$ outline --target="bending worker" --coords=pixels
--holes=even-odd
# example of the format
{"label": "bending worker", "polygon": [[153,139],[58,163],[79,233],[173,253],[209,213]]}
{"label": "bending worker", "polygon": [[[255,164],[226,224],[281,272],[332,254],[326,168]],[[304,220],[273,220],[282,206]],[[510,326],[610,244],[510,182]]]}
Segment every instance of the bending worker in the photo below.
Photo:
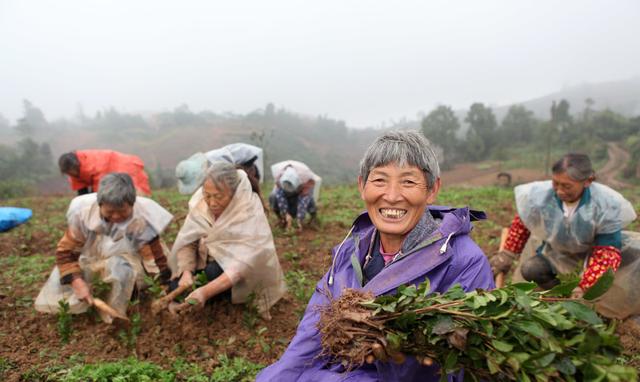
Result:
{"label": "bending worker", "polygon": [[513,276],[513,281],[533,281],[543,288],[548,289],[559,283],[557,276],[580,270],[582,279],[572,295],[578,298],[600,278],[609,269],[615,270],[615,280],[610,290],[596,301],[596,310],[608,317],[622,319],[640,313],[640,299],[638,295],[640,276],[640,233],[621,230],[636,218],[633,206],[620,194],[607,186],[594,182],[595,176],[589,156],[581,154],[567,154],[552,166],[552,180],[535,182],[518,186],[515,190],[517,213],[510,227],[505,249],[489,259],[494,273],[507,273],[516,259],[520,258]]}
{"label": "bending worker", "polygon": [[180,162],[176,168],[176,176],[178,180],[178,189],[181,194],[193,194],[203,183],[207,169],[212,162],[221,161],[233,164],[238,168],[243,170],[248,176],[253,191],[260,196],[260,184],[263,180],[263,150],[255,146],[243,143],[233,143],[218,149],[212,150],[205,153],[197,152],[189,158]]}
{"label": "bending worker", "polygon": [[[35,307],[39,312],[56,313],[59,308],[59,300],[67,301],[71,314],[82,313],[95,302],[92,287],[96,281],[101,281],[111,286],[105,302],[121,316],[126,316],[126,311],[135,286],[143,287],[145,274],[159,275],[161,281],[168,282],[171,274],[160,235],[172,220],[172,215],[151,199],[137,196],[130,175],[123,173],[111,173],[102,178],[98,192],[75,197],[71,202],[67,214],[68,227],[56,248],[56,266],[36,299]],[[99,311],[104,322],[110,323],[114,317]]]}
{"label": "bending worker", "polygon": [[61,155],[58,162],[59,166],[61,172],[69,176],[71,187],[76,192],[81,195],[93,192],[98,192],[100,181],[107,173],[118,172],[127,173],[132,179],[138,194],[147,196],[151,195],[148,177],[144,170],[144,162],[138,156],[125,154],[116,151],[108,150],[79,150],[70,152]]}
{"label": "bending worker", "polygon": [[310,223],[316,221],[317,217],[317,211],[316,204],[322,179],[317,175],[305,164],[301,162],[292,160],[288,160],[272,165],[271,170],[275,182],[275,186],[269,197],[269,204],[279,218],[281,226],[288,229],[292,228],[294,221],[300,230],[307,213],[310,215]]}

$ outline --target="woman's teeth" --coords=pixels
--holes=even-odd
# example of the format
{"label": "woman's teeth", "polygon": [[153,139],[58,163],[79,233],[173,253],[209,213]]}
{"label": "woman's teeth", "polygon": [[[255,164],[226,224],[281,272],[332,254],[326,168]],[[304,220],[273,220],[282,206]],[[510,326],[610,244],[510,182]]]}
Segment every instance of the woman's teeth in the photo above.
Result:
{"label": "woman's teeth", "polygon": [[402,209],[392,209],[384,208],[379,210],[382,216],[386,218],[397,219],[401,218],[405,215],[407,211]]}

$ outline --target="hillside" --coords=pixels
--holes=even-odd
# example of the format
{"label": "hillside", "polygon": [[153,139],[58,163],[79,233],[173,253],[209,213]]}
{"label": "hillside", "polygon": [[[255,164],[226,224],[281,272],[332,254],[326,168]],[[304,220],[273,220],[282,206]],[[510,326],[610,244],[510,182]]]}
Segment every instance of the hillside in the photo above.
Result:
{"label": "hillside", "polygon": [[[568,87],[553,93],[521,102],[515,103],[522,105],[533,112],[539,119],[548,119],[549,115],[549,111],[553,101],[557,101],[564,99],[570,103],[572,114],[580,113],[585,107],[585,101],[588,97],[595,102],[592,108],[596,110],[600,110],[609,109],[626,116],[630,117],[640,115],[640,77],[630,79],[599,83],[586,83]],[[511,105],[494,107],[494,111],[499,120],[505,115]]]}

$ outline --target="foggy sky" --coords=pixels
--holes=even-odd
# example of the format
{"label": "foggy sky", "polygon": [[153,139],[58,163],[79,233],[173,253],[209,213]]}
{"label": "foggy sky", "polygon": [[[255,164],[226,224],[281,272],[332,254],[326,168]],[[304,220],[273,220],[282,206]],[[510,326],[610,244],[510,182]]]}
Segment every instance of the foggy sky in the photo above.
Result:
{"label": "foggy sky", "polygon": [[142,112],[170,110],[186,102],[192,111],[203,111],[247,113],[269,103],[308,115],[323,115],[344,120],[351,127],[377,125],[404,117],[415,118],[417,112],[430,110],[439,103],[466,109],[474,100],[494,104],[507,104],[547,94],[568,85],[623,79],[640,75],[640,1],[555,0],[515,1],[352,1],[348,0],[298,1],[244,1],[62,0],[56,1],[0,0],[0,113],[13,122],[22,115],[22,99],[27,98],[43,110],[48,120],[75,115],[80,104],[88,116],[111,105],[121,111]]}

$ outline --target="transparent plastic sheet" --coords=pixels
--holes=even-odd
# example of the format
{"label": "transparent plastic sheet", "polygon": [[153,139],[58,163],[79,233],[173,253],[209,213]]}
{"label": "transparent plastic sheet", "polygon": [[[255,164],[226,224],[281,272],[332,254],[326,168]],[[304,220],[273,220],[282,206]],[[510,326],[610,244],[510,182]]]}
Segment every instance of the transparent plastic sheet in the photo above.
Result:
{"label": "transparent plastic sheet", "polygon": [[[99,218],[95,193],[75,198],[71,203],[67,216],[69,227],[76,237],[84,237],[86,241],[78,261],[85,280],[90,284],[98,279],[111,286],[105,301],[120,313],[125,314],[134,286],[142,287],[145,271],[156,274],[158,269],[154,262],[145,261],[137,253],[138,249],[162,232],[172,219],[172,215],[150,199],[137,197],[132,217],[124,223],[107,225]],[[70,312],[74,314],[85,312],[89,306],[76,298],[70,285],[61,285],[59,270],[56,266],[35,301],[36,310],[47,313],[56,313],[59,309],[59,300],[66,300],[69,304]],[[169,252],[164,245],[165,253]],[[105,321],[110,321],[104,317]]]}
{"label": "transparent plastic sheet", "polygon": [[254,157],[258,157],[254,163],[258,168],[260,177],[259,180],[261,184],[264,180],[264,168],[263,151],[261,148],[245,143],[234,143],[225,146],[219,149],[212,150],[205,153],[205,155],[210,162],[219,161],[224,161],[235,164],[241,164],[250,160]]}
{"label": "transparent plastic sheet", "polygon": [[214,221],[203,198],[201,188],[194,194],[189,202],[190,211],[175,241],[169,263],[178,265],[173,276],[178,277],[183,271],[176,257],[180,249],[197,241],[206,247],[206,251],[198,250],[197,268],[202,268],[212,259],[216,261],[233,282],[232,293],[232,303],[245,303],[251,295],[255,295],[255,302],[260,313],[266,318],[270,318],[269,308],[282,297],[286,289],[283,273],[278,260],[270,227],[259,197],[253,192],[246,174],[242,171],[238,170],[241,181],[230,203],[220,217]]}
{"label": "transparent plastic sheet", "polygon": [[[273,164],[271,167],[271,171],[273,179],[278,179],[283,172],[286,167],[290,165],[297,171],[301,181],[301,183],[306,183],[309,179],[313,179],[315,183],[313,191],[313,197],[317,204],[319,200],[320,191],[322,182],[322,178],[316,174],[305,164],[301,162],[293,160],[288,160]],[[275,191],[275,185],[274,188]]]}
{"label": "transparent plastic sheet", "polygon": [[544,239],[555,251],[572,254],[590,252],[594,235],[612,233],[622,229],[637,217],[632,205],[621,194],[602,184],[594,183],[589,187],[590,193],[590,198],[589,202],[579,207],[571,219],[565,218],[552,189],[551,181],[529,183],[515,188],[515,195],[518,214],[527,228],[531,231],[533,236]]}

